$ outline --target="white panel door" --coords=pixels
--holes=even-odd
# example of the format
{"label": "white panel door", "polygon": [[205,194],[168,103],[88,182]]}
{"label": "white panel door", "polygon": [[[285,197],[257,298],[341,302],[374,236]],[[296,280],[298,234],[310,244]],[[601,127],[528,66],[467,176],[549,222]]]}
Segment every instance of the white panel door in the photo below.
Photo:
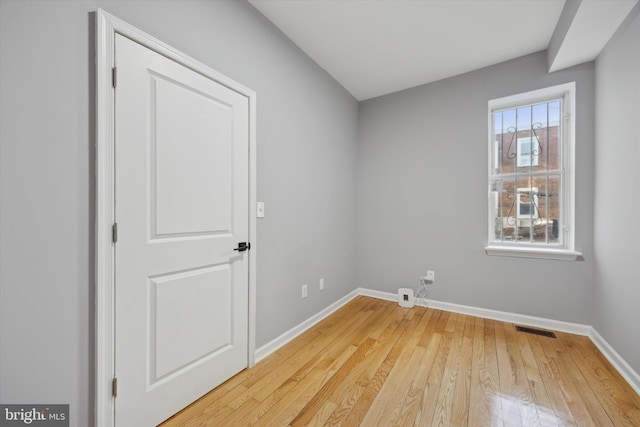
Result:
{"label": "white panel door", "polygon": [[115,403],[116,426],[153,426],[164,420],[238,372],[248,366],[248,252],[235,250],[240,242],[248,242],[248,165],[249,127],[248,98],[124,37],[116,35],[117,83],[115,109],[115,174],[116,178],[115,217],[119,228],[115,250],[115,370],[118,381],[118,393]]}

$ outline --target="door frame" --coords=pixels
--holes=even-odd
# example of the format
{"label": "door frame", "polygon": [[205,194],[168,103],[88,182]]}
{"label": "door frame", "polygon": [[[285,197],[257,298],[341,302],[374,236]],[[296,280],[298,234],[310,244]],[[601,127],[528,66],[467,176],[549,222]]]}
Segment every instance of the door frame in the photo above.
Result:
{"label": "door frame", "polygon": [[115,34],[120,34],[154,51],[247,97],[249,104],[249,210],[249,241],[253,244],[249,252],[248,343],[247,365],[251,368],[255,363],[256,275],[257,244],[256,225],[256,96],[255,92],[101,9],[95,13],[96,25],[96,141],[95,168],[96,178],[95,263],[95,425],[114,427],[115,400],[112,395],[112,382],[115,370],[115,333],[114,278],[115,266],[114,245],[112,241],[112,226],[115,221],[114,162],[115,136],[115,98],[112,83],[112,70],[115,60]]}

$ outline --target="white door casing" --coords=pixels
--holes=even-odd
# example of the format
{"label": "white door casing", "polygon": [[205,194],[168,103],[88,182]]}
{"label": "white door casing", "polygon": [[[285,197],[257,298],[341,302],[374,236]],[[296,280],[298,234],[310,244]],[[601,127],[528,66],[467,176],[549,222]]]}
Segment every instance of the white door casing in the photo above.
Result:
{"label": "white door casing", "polygon": [[[96,314],[96,425],[155,425],[245,367],[253,365],[255,348],[255,215],[251,206],[255,206],[255,93],[109,15],[98,10],[97,123]],[[111,63],[117,66],[116,103],[107,86]],[[233,251],[238,242],[253,242],[252,252]],[[118,241],[115,245],[110,241],[112,222],[118,221]],[[118,375],[118,398],[111,396],[111,379]]]}

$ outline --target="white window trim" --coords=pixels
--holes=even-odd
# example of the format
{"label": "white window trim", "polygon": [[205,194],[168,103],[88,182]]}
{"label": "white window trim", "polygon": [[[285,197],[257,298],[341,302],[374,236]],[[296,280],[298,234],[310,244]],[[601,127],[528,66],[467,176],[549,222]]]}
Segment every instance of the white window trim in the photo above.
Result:
{"label": "white window trim", "polygon": [[497,242],[491,240],[494,226],[489,218],[493,218],[491,182],[488,183],[488,196],[487,200],[488,218],[487,245],[484,250],[487,255],[561,260],[576,260],[582,257],[581,253],[575,250],[575,110],[576,88],[575,82],[555,86],[492,100],[488,101],[488,138],[489,142],[488,165],[488,177],[492,176],[492,162],[494,155],[492,147],[495,143],[493,128],[492,113],[497,110],[502,110],[517,107],[523,104],[533,104],[546,101],[553,98],[563,98],[565,115],[562,129],[564,142],[563,146],[562,167],[565,172],[563,180],[562,209],[562,245],[555,247],[551,245],[541,245],[522,243]]}
{"label": "white window trim", "polygon": [[563,249],[555,249],[551,247],[533,247],[535,246],[518,247],[506,245],[499,245],[491,244],[485,247],[485,254],[492,256],[500,256],[524,258],[545,259],[570,261],[574,261],[581,257],[582,253],[575,251]]}

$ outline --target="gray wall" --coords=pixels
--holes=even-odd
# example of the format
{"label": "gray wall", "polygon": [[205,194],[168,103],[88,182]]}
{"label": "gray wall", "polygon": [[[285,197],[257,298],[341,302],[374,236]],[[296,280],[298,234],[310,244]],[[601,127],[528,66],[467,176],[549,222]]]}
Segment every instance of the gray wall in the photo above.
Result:
{"label": "gray wall", "polygon": [[640,373],[640,338],[637,327],[640,323],[640,281],[638,274],[640,231],[637,214],[640,210],[640,199],[636,192],[640,179],[640,137],[638,131],[638,121],[640,117],[640,6],[636,6],[617,34],[596,61],[596,165],[595,174],[594,245],[596,256],[593,326],[636,372]]}
{"label": "gray wall", "polygon": [[[247,3],[240,1],[105,1],[0,1],[0,403],[71,403],[72,426],[92,426],[93,394],[93,289],[94,145],[93,88],[93,11],[100,7],[258,92],[258,199],[266,202],[266,218],[258,220],[259,276],[257,287],[257,346],[264,344],[319,311],[355,288],[355,236],[356,153],[358,102]],[[309,298],[300,300],[300,286],[309,282]],[[326,290],[319,294],[316,281],[326,278]]]}
{"label": "gray wall", "polygon": [[[593,252],[592,247],[593,165],[594,145],[593,130],[594,64],[590,63],[551,74],[546,73],[546,52],[535,54],[441,81],[363,102],[360,109],[359,187],[358,208],[358,282],[359,286],[396,293],[399,287],[416,287],[418,278],[429,269],[435,270],[435,283],[431,289],[430,299],[573,322],[588,323],[592,297]],[[542,88],[571,81],[577,82],[577,128],[576,249],[584,253],[584,261],[573,262],[485,256],[484,250],[487,240],[487,160],[488,155],[487,102],[492,99]]]}
{"label": "gray wall", "polygon": [[[547,75],[544,52],[359,104],[253,8],[241,1],[112,1],[0,0],[0,403],[71,403],[72,426],[92,425],[93,400],[93,254],[94,181],[93,90],[93,11],[101,7],[258,92],[258,199],[266,202],[267,217],[258,221],[259,255],[257,346],[261,346],[359,286],[396,293],[398,287],[416,287],[418,276],[433,268],[437,275],[430,297],[445,301],[593,325],[636,370],[640,371],[637,341],[629,339],[629,326],[640,323],[636,302],[640,297],[633,269],[640,227],[633,226],[640,203],[625,190],[640,182],[640,173],[634,163],[640,156],[636,124],[640,111],[639,12],[596,63]],[[486,242],[487,100],[571,81],[577,81],[577,249],[584,253],[584,260],[575,262],[489,257],[483,253]],[[594,140],[594,80],[597,76],[597,136]],[[300,300],[300,284],[309,283],[309,298]],[[319,294],[316,280],[325,277],[327,289]],[[594,263],[594,187],[596,256]],[[598,158],[594,184],[594,151]]]}

